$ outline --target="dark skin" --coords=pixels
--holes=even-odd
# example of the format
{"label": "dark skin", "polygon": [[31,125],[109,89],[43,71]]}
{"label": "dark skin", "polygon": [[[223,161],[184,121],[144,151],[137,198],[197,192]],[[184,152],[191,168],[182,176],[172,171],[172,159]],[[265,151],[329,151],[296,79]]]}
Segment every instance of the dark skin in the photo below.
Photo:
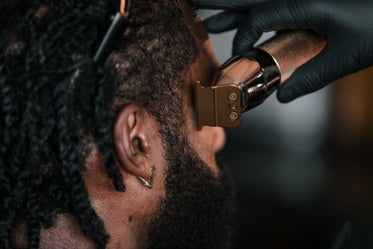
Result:
{"label": "dark skin", "polygon": [[[97,148],[93,148],[87,160],[87,170],[84,176],[84,180],[87,188],[92,206],[105,225],[106,232],[111,236],[107,248],[143,248],[146,244],[148,227],[152,220],[153,214],[157,212],[159,200],[165,196],[165,187],[164,183],[167,173],[167,163],[164,158],[165,152],[163,148],[161,136],[158,131],[159,127],[154,117],[149,114],[147,110],[136,105],[128,105],[119,112],[114,123],[112,140],[116,158],[117,165],[123,177],[123,184],[127,187],[125,192],[119,192],[114,189],[112,182],[108,177],[105,171],[102,157]],[[215,155],[225,144],[225,135],[223,129],[216,127],[205,127],[200,131],[196,131],[196,122],[194,114],[193,97],[193,84],[195,80],[208,83],[211,79],[217,67],[217,62],[210,42],[203,24],[199,18],[192,19],[192,8],[183,1],[180,1],[186,23],[191,30],[200,50],[198,58],[190,68],[186,78],[183,93],[184,106],[183,113],[189,145],[215,176],[219,176],[219,170],[216,163]],[[60,214],[51,229],[42,229],[39,248],[95,248],[94,243],[83,235],[75,218],[68,214]],[[24,226],[20,225],[14,232],[15,240],[20,247],[27,245],[26,238],[22,232]],[[151,177],[152,166],[156,166],[153,188],[149,189],[137,179],[137,175],[149,181]]]}

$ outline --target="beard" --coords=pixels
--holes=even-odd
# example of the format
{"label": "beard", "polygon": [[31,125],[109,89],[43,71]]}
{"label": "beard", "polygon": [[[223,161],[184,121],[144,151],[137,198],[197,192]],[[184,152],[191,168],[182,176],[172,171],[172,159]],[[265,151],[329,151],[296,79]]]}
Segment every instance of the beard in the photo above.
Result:
{"label": "beard", "polygon": [[235,204],[235,194],[233,181],[229,172],[228,167],[218,161],[219,173],[216,177],[206,164],[199,158],[197,154],[188,144],[185,134],[178,137],[179,142],[175,142],[175,137],[171,137],[170,134],[179,134],[183,132],[178,128],[179,133],[175,132],[168,132],[163,135],[163,142],[166,153],[167,173],[165,181],[166,195],[159,201],[157,210],[153,217],[148,230],[148,235],[147,248],[156,249],[176,248],[181,249],[201,248],[205,249],[212,248],[230,248],[232,235],[234,230]]}

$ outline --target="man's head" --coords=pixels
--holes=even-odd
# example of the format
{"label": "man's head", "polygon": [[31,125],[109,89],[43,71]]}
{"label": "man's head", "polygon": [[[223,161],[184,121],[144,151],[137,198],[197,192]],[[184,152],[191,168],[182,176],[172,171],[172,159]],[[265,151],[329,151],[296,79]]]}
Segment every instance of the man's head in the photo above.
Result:
{"label": "man's head", "polygon": [[[225,167],[217,167],[214,154],[224,145],[224,134],[221,128],[205,128],[201,131],[196,131],[193,111],[192,86],[194,80],[209,82],[217,65],[203,26],[184,2],[160,1],[147,4],[133,0],[132,15],[145,21],[142,26],[131,25],[120,39],[103,67],[92,62],[92,57],[110,21],[109,16],[116,11],[117,5],[109,1],[34,1],[34,3],[16,1],[8,7],[9,16],[0,17],[3,25],[14,25],[2,27],[1,54],[1,151],[1,240],[5,249],[7,243],[48,248],[76,246],[89,248],[95,245],[113,248],[134,248],[138,247],[161,248],[208,248],[228,245],[233,201],[230,180]],[[154,178],[151,190],[140,179],[150,182]]]}

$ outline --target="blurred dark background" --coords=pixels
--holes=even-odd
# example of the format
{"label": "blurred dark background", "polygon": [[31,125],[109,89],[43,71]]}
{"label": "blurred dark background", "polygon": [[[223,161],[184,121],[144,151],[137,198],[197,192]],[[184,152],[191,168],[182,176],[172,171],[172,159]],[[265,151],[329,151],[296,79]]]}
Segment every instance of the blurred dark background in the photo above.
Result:
{"label": "blurred dark background", "polygon": [[[344,78],[332,85],[318,92],[298,99],[288,104],[280,104],[277,100],[275,94],[260,106],[244,114],[242,124],[239,128],[227,130],[227,144],[222,153],[224,161],[229,164],[236,183],[238,202],[238,222],[239,228],[236,234],[235,248],[268,249],[266,248],[287,249],[344,248],[335,246],[336,239],[347,226],[352,235],[347,236],[357,248],[373,248],[373,116],[373,67],[361,72]],[[219,63],[222,63],[230,57],[231,47],[234,31],[216,35],[210,35]],[[213,11],[199,11],[202,18],[211,15]],[[275,34],[269,33],[263,36],[262,41]]]}

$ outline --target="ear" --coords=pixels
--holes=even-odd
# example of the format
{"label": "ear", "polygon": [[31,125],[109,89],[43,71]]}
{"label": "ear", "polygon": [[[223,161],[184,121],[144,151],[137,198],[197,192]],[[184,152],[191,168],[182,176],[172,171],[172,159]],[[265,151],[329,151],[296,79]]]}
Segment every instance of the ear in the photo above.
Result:
{"label": "ear", "polygon": [[149,114],[142,108],[136,105],[128,105],[121,110],[115,121],[113,129],[113,144],[117,160],[122,169],[130,173],[141,177],[148,180],[151,177],[153,164],[151,157],[149,142],[149,130],[146,122],[149,122]]}

